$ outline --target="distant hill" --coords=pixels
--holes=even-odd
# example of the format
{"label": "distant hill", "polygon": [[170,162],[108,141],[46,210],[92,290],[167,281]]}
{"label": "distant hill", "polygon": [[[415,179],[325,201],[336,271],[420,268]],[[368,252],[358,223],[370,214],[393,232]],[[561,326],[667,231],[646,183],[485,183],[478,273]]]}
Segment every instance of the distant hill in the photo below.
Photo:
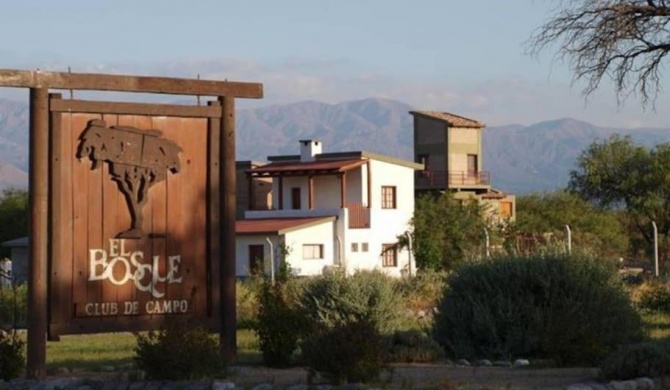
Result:
{"label": "distant hill", "polygon": [[[368,99],[331,104],[309,101],[239,111],[237,117],[237,159],[265,161],[267,155],[294,154],[298,153],[298,140],[315,138],[324,141],[324,152],[364,150],[412,160],[412,118],[408,113],[413,107],[404,103],[386,99],[370,98]],[[604,139],[615,133],[631,135],[635,141],[649,146],[663,142],[670,142],[670,129],[620,129],[600,127],[573,119],[567,118],[533,124],[529,126],[511,125],[486,128],[483,138],[483,169],[491,172],[493,186],[517,194],[561,188],[567,184],[569,171],[574,167],[576,157],[596,139]],[[22,183],[27,186],[28,112],[25,104],[0,99],[0,187]]]}

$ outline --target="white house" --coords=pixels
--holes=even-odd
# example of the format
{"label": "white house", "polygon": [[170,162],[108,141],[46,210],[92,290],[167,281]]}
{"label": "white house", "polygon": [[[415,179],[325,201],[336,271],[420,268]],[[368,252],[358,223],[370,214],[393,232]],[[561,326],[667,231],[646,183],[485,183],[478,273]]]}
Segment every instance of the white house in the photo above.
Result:
{"label": "white house", "polygon": [[[253,209],[245,211],[244,219],[236,221],[237,276],[248,276],[253,269],[263,268],[267,274],[283,258],[297,275],[316,275],[335,266],[350,274],[359,269],[378,269],[390,275],[400,276],[404,270],[410,271],[410,251],[397,248],[397,236],[406,232],[414,210],[414,171],[423,169],[423,165],[363,151],[332,153],[322,153],[322,142],[313,140],[301,140],[300,155],[278,156],[267,157],[270,163],[247,170],[249,184],[255,178],[272,178],[272,208],[263,210]],[[249,205],[259,204],[253,201],[253,187],[248,185]]]}

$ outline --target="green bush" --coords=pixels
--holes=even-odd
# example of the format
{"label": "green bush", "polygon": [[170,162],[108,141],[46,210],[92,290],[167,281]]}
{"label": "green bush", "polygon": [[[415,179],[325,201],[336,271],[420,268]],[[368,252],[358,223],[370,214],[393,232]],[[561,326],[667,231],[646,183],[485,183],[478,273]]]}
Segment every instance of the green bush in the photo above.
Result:
{"label": "green bush", "polygon": [[625,380],[643,377],[649,377],[653,378],[670,376],[670,342],[651,341],[624,346],[609,356],[600,366],[602,378],[608,380]]}
{"label": "green bush", "polygon": [[330,328],[347,323],[364,321],[372,324],[381,333],[388,334],[397,329],[404,317],[401,309],[402,295],[395,287],[395,282],[392,278],[377,271],[360,271],[349,277],[340,272],[335,272],[315,278],[306,284],[300,295],[300,303],[304,316],[310,327],[316,329],[325,327]]}
{"label": "green bush", "polygon": [[197,380],[214,377],[220,373],[223,368],[223,363],[219,353],[218,340],[204,328],[185,319],[171,319],[158,331],[151,331],[146,334],[136,334],[137,343],[135,359],[139,368],[145,371],[148,380]]}
{"label": "green bush", "polygon": [[24,354],[25,343],[21,340],[15,332],[8,334],[1,330],[0,331],[0,380],[8,381],[21,375],[25,365]]}
{"label": "green bush", "polygon": [[642,310],[656,311],[666,313],[670,313],[670,286],[669,284],[657,281],[652,281],[650,282],[646,282],[637,289],[639,290],[638,297],[638,305]]}
{"label": "green bush", "polygon": [[240,329],[247,329],[252,328],[258,312],[258,296],[261,286],[261,280],[254,278],[236,282],[236,297],[237,319],[237,327]]}
{"label": "green bush", "polygon": [[425,333],[417,330],[409,330],[407,331],[399,331],[387,337],[386,343],[388,360],[397,363],[403,362],[410,363],[421,363],[434,362],[444,357],[444,353],[439,344]]}
{"label": "green bush", "polygon": [[311,371],[320,373],[333,384],[338,385],[355,382],[366,382],[376,379],[384,368],[385,354],[382,336],[378,332],[374,324],[363,320],[341,323],[336,325],[332,328],[323,328],[312,335],[302,342],[301,347],[303,360]]}
{"label": "green bush", "polygon": [[8,287],[0,288],[0,326],[4,325],[13,327],[14,325],[25,326],[27,315],[27,284],[23,284],[12,288]]}
{"label": "green bush", "polygon": [[548,253],[534,256],[505,256],[463,266],[448,278],[449,289],[445,293],[434,323],[434,337],[442,345],[449,356],[457,358],[487,358],[492,359],[521,357],[554,359],[559,365],[596,364],[618,346],[642,340],[642,323],[639,315],[632,306],[613,265],[584,256]]}
{"label": "green bush", "polygon": [[285,271],[280,273],[275,284],[266,278],[262,284],[258,299],[259,303],[257,317],[253,324],[253,329],[259,338],[259,345],[265,364],[271,367],[285,367],[291,365],[292,354],[297,350],[300,336],[304,328],[304,320],[297,306],[297,299],[292,278],[289,277],[290,271]]}
{"label": "green bush", "polygon": [[447,273],[429,270],[419,270],[415,276],[410,278],[403,278],[398,281],[398,287],[404,299],[406,308],[414,311],[421,310],[430,310],[437,305],[443,294],[446,283]]}

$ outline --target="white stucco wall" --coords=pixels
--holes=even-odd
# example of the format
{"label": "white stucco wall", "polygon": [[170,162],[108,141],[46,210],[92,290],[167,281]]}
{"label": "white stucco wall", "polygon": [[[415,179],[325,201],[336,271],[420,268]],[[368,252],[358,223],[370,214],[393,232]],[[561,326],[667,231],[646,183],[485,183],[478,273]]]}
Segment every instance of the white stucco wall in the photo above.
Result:
{"label": "white stucco wall", "polygon": [[271,239],[276,249],[283,238],[276,235],[271,235],[267,236],[263,235],[238,235],[236,238],[236,276],[241,277],[245,277],[249,276],[249,259],[250,261],[249,248],[250,245],[264,245],[264,267],[266,274],[269,274],[271,269],[271,265],[270,247],[266,239],[266,237]]}
{"label": "white stucco wall", "polygon": [[[325,266],[333,266],[335,263],[335,247],[336,245],[334,236],[335,226],[334,220],[307,228],[285,233],[285,243],[290,252],[285,259],[291,266],[295,274],[300,276],[321,275]],[[323,245],[323,259],[303,259],[303,245],[307,244]]]}
{"label": "white stucco wall", "polygon": [[[406,250],[400,251],[398,255],[397,267],[382,267],[382,260],[381,256],[382,244],[393,244],[397,242],[397,236],[406,232],[409,227],[408,223],[412,217],[414,209],[414,170],[410,168],[375,160],[371,161],[372,182],[372,204],[370,220],[370,229],[346,229],[344,243],[344,249],[347,272],[351,273],[358,269],[378,269],[391,275],[399,276],[401,271],[407,264],[408,254]],[[382,186],[396,186],[396,209],[382,209]],[[368,253],[361,251],[361,243],[368,243]],[[358,243],[358,252],[352,252],[352,243]]]}

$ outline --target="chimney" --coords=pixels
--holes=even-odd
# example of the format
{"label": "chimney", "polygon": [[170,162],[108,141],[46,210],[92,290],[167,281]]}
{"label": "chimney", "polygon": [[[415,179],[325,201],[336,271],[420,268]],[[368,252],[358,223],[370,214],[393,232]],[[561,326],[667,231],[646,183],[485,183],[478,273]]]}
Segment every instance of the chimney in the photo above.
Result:
{"label": "chimney", "polygon": [[300,162],[310,162],[315,161],[315,156],[322,153],[322,142],[317,140],[300,140]]}

